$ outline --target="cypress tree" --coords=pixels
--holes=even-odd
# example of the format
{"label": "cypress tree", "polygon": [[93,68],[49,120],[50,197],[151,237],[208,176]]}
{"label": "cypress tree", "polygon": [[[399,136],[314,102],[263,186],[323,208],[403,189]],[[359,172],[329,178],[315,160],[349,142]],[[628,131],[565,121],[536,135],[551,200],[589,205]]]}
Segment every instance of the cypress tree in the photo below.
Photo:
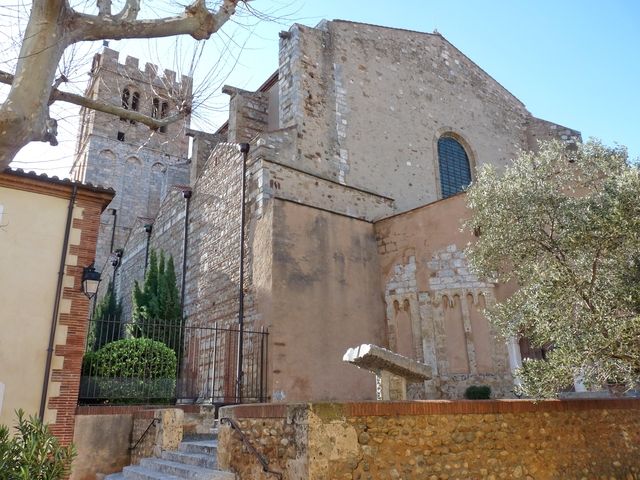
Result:
{"label": "cypress tree", "polygon": [[122,307],[115,295],[113,282],[110,282],[106,294],[97,305],[95,310],[93,328],[93,351],[97,350],[107,343],[120,339],[121,329],[121,321]]}
{"label": "cypress tree", "polygon": [[137,337],[144,337],[163,342],[175,351],[180,359],[181,327],[182,322],[180,304],[173,258],[165,259],[164,253],[160,252],[159,258],[153,249],[150,254],[147,274],[142,288],[136,281],[134,285],[133,298],[133,316],[136,327],[133,334]]}

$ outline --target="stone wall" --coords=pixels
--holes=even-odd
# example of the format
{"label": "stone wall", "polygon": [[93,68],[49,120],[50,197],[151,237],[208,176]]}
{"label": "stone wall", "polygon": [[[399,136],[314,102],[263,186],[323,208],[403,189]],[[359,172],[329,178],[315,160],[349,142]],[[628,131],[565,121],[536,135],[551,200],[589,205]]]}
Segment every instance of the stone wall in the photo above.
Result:
{"label": "stone wall", "polygon": [[[285,480],[305,478],[312,480],[346,479],[367,480],[389,479],[428,480],[463,478],[551,480],[588,479],[640,479],[640,401],[630,399],[547,401],[515,400],[505,401],[397,402],[224,407],[220,416],[234,418],[257,450],[265,455],[272,469],[283,473]],[[256,480],[274,478],[260,471],[256,460],[241,444],[238,434],[222,425],[219,448],[219,465],[237,473],[240,480]]]}
{"label": "stone wall", "polygon": [[[159,256],[162,251],[167,259],[172,256],[177,279],[177,287],[181,291],[182,267],[184,236],[184,228],[186,201],[183,193],[190,190],[184,187],[174,187],[167,195],[155,219],[145,218],[138,218],[131,230],[116,276],[116,293],[123,306],[123,321],[127,322],[132,319],[132,294],[135,281],[141,284],[144,280],[145,270],[145,261],[148,241],[150,253],[154,249]],[[144,228],[149,225],[153,228],[149,236]]]}
{"label": "stone wall", "polygon": [[[190,325],[199,326],[221,325],[237,321],[240,243],[241,185],[242,156],[235,144],[219,144],[214,150],[194,188],[192,197],[187,258],[187,275],[185,297],[185,312]],[[247,273],[251,270],[251,263],[246,262]],[[246,285],[250,285],[250,275],[245,277]],[[250,305],[245,305],[249,314]]]}
{"label": "stone wall", "polygon": [[159,457],[164,450],[176,450],[181,440],[192,435],[209,434],[213,423],[214,413],[208,406],[183,405],[173,408],[161,408],[133,406],[79,406],[75,421],[75,429],[73,441],[78,453],[73,463],[71,480],[98,480],[111,473],[119,472],[126,466],[139,463],[140,459],[148,457]]}
{"label": "stone wall", "polygon": [[223,93],[230,95],[228,131],[228,141],[236,143],[246,143],[251,141],[259,134],[268,130],[268,116],[269,94],[265,92],[250,92],[232,87],[226,86],[223,89]]}
{"label": "stone wall", "polygon": [[320,23],[315,29],[296,24],[280,36],[279,115],[281,128],[295,128],[297,135],[290,137],[295,146],[295,166],[315,175],[394,199],[395,211],[403,211],[432,202],[441,197],[438,176],[437,139],[444,134],[456,135],[465,147],[473,168],[486,163],[502,166],[507,165],[519,150],[535,147],[535,138],[558,138],[573,141],[580,136],[578,132],[534,118],[520,101],[439,34],[430,34],[337,20]]}
{"label": "stone wall", "polygon": [[269,328],[270,345],[269,372],[272,396],[274,401],[339,400],[375,400],[375,375],[343,363],[342,357],[348,348],[365,343],[384,343],[383,308],[379,293],[380,286],[373,225],[368,222],[279,199],[273,199],[272,256],[273,254],[271,301],[269,314],[264,313],[263,319]]}
{"label": "stone wall", "polygon": [[494,398],[512,397],[513,382],[506,343],[498,339],[483,314],[483,310],[509,295],[514,286],[493,284],[478,278],[469,271],[464,249],[474,238],[471,232],[461,232],[462,221],[470,215],[465,206],[465,196],[461,194],[420,208],[379,221],[375,225],[381,269],[383,295],[386,306],[386,325],[390,349],[431,366],[435,378],[424,383],[424,388],[411,387],[412,398],[462,398],[466,387],[473,385],[490,385]]}
{"label": "stone wall", "polygon": [[133,421],[133,413],[122,413],[107,415],[77,415],[75,419],[75,429],[73,441],[77,451],[77,456],[74,460],[72,470],[71,480],[97,480],[97,474],[104,475],[120,471],[131,462],[131,455],[130,451]]}
{"label": "stone wall", "polygon": [[[258,147],[253,155],[260,160],[254,167],[258,188],[256,200],[258,209],[270,198],[275,197],[327,210],[339,214],[363,220],[372,221],[391,215],[394,211],[394,202],[392,198],[386,197],[369,190],[349,186],[317,174],[306,164],[291,160],[288,149],[289,146],[275,140],[274,134],[260,136],[257,141]],[[280,132],[281,135],[288,136],[290,132]]]}
{"label": "stone wall", "polygon": [[[284,479],[307,479],[309,461],[307,417],[306,407],[302,406],[286,408],[283,404],[279,406],[266,406],[261,409],[262,416],[254,418],[237,417],[225,407],[221,411],[221,418],[225,417],[232,418],[239,426],[250,442],[269,463],[269,468],[276,472],[288,472]],[[218,442],[218,464],[223,468],[237,473],[240,479],[252,479],[273,478],[270,474],[266,474],[255,456],[247,454],[247,450],[239,442],[239,434],[224,422],[220,422]]]}
{"label": "stone wall", "polygon": [[186,133],[193,138],[192,147],[192,154],[190,160],[190,179],[189,184],[193,187],[201,174],[203,169],[213,150],[218,143],[227,141],[227,135],[218,133],[212,134],[204,132],[192,130],[190,130]]}
{"label": "stone wall", "polygon": [[532,117],[529,121],[527,127],[527,145],[529,150],[537,150],[539,141],[559,140],[571,145],[582,140],[580,132],[554,123]]}

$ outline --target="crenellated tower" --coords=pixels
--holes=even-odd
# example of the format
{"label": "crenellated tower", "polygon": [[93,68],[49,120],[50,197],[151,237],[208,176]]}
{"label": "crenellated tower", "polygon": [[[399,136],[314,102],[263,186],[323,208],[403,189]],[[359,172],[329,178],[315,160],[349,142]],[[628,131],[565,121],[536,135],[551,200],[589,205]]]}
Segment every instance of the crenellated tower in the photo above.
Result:
{"label": "crenellated tower", "polygon": [[[146,125],[95,110],[82,108],[74,162],[71,173],[72,179],[110,187],[116,190],[116,196],[102,215],[96,257],[96,268],[104,269],[111,252],[123,247],[136,220],[141,217],[154,218],[169,187],[175,184],[189,183],[188,139],[185,133],[189,126],[189,117],[152,132]],[[148,63],[140,70],[138,58],[127,56],[124,64],[119,63],[119,52],[105,47],[93,60],[86,96],[92,99],[139,112],[157,118],[165,118],[176,114],[185,102],[191,102],[192,78],[184,76],[177,80],[175,72],[168,70],[161,72],[156,65]]]}

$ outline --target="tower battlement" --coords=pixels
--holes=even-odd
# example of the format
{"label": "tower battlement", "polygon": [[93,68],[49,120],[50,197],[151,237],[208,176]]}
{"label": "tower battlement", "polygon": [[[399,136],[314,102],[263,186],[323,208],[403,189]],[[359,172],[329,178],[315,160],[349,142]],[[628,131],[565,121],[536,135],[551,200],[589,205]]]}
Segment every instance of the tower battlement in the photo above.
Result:
{"label": "tower battlement", "polygon": [[168,69],[161,70],[156,64],[145,62],[144,70],[140,68],[140,59],[127,55],[123,64],[119,62],[120,53],[118,51],[105,47],[102,52],[95,54],[92,69],[92,74],[95,74],[98,68],[106,69],[123,77],[137,82],[141,82],[163,90],[169,93],[181,92],[190,95],[192,88],[192,78],[181,74],[178,82],[177,75],[175,71]]}

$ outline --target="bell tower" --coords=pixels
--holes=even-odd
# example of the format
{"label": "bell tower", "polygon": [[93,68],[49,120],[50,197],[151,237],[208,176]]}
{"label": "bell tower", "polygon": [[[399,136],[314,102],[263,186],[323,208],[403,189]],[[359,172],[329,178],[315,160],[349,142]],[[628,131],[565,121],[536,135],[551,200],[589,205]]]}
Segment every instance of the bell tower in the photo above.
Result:
{"label": "bell tower", "polygon": [[[188,139],[185,133],[189,126],[188,117],[155,131],[137,122],[82,107],[74,163],[71,171],[72,179],[113,188],[116,192],[114,199],[102,215],[96,255],[96,268],[104,271],[110,253],[124,247],[132,227],[138,218],[154,218],[169,187],[174,184],[185,184],[189,182]],[[142,71],[137,58],[127,56],[124,64],[118,62],[119,52],[105,47],[102,52],[95,55],[90,74],[90,79],[85,95],[90,98],[157,118],[170,117],[178,112],[181,105],[191,100],[192,79],[186,76],[176,79],[176,73],[169,70],[159,71],[158,66],[147,63]]]}

